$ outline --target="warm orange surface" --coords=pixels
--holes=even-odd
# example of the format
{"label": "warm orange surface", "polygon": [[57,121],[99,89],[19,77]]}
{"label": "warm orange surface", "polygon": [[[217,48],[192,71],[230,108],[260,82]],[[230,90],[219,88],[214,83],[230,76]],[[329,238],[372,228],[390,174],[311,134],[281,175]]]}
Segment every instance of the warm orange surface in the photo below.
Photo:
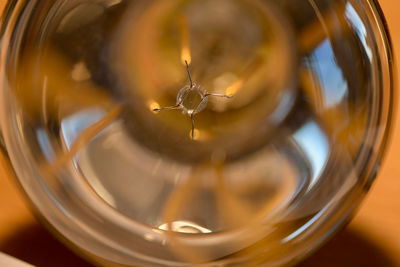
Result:
{"label": "warm orange surface", "polygon": [[[400,266],[400,135],[400,116],[397,116],[394,132],[387,155],[379,176],[370,193],[364,202],[358,214],[349,226],[322,249],[300,266]],[[56,241],[36,222],[28,210],[15,186],[9,178],[5,166],[0,159],[0,250],[27,261],[40,267],[53,266],[91,266],[75,256]],[[380,0],[390,26],[395,49],[400,52],[400,1],[396,0]],[[0,0],[0,8],[4,1]]]}

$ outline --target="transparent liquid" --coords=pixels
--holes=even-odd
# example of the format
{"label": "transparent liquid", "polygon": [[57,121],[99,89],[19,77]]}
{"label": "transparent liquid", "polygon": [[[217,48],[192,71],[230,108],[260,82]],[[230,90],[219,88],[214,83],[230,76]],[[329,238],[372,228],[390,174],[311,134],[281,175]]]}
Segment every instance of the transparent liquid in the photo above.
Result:
{"label": "transparent liquid", "polygon": [[[363,5],[367,1],[282,1],[99,1],[55,1],[46,4],[33,1],[25,6],[26,12],[32,11],[28,25],[22,23],[14,45],[9,50],[9,83],[16,93],[14,124],[19,134],[18,140],[26,145],[25,154],[41,175],[41,185],[61,212],[73,222],[69,228],[79,227],[102,245],[75,238],[71,231],[67,237],[94,254],[105,244],[118,252],[109,252],[97,256],[130,265],[130,258],[139,258],[142,262],[175,265],[179,262],[201,262],[247,258],[262,253],[257,262],[268,262],[287,252],[291,241],[307,237],[337,201],[353,190],[358,183],[374,138],[380,101],[380,62],[370,15]],[[233,99],[211,98],[206,108],[195,116],[195,140],[191,140],[191,120],[179,111],[152,112],[155,107],[174,105],[180,89],[189,84],[182,60],[182,17],[186,20],[189,37],[193,80],[210,92],[220,94],[234,89]],[[110,120],[101,122],[116,106],[119,113]],[[58,228],[64,235],[68,232],[64,224]],[[169,234],[169,230],[183,235]]]}

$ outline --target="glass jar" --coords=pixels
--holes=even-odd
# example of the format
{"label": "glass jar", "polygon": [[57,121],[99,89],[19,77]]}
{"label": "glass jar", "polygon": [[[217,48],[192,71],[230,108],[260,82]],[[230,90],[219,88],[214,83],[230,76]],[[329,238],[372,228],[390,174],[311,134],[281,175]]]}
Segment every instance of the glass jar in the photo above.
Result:
{"label": "glass jar", "polygon": [[2,15],[1,70],[1,104],[0,112],[2,144],[9,157],[18,182],[35,210],[47,225],[65,242],[94,262],[109,266],[219,266],[292,265],[308,255],[343,226],[368,190],[377,173],[390,129],[393,107],[393,61],[388,32],[377,2],[372,0],[122,0],[95,0],[13,1],[9,0]]}

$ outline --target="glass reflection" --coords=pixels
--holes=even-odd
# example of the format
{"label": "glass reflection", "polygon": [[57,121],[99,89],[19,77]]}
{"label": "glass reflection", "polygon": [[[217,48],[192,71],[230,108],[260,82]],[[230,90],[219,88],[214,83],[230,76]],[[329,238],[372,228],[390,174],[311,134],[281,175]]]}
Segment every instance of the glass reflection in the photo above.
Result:
{"label": "glass reflection", "polygon": [[346,3],[346,8],[345,15],[348,21],[361,41],[361,42],[370,61],[372,61],[373,54],[372,51],[367,42],[367,38],[368,38],[367,34],[367,30],[359,15],[358,14],[351,3]]}
{"label": "glass reflection", "polygon": [[327,39],[316,48],[312,55],[313,60],[311,64],[314,69],[317,79],[319,79],[319,83],[323,102],[322,104],[324,108],[329,108],[341,103],[346,96],[348,91],[348,85],[343,75],[341,67],[337,64],[334,52],[330,41],[331,40]]}
{"label": "glass reflection", "polygon": [[311,166],[311,180],[309,184],[308,189],[309,190],[315,185],[323,171],[328,159],[329,155],[329,144],[327,139],[325,135],[318,125],[312,121],[306,124],[300,129],[295,133],[293,137],[296,142],[305,155],[309,162]]}

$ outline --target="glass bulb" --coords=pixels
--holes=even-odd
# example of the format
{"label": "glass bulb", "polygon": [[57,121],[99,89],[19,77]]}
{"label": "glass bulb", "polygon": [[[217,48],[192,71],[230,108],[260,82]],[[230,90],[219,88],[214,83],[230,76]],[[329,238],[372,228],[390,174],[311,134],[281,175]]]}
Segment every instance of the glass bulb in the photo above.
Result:
{"label": "glass bulb", "polygon": [[202,263],[208,266],[293,264],[312,251],[343,225],[374,179],[383,153],[390,124],[393,105],[393,83],[392,60],[389,39],[377,1],[359,0],[116,0],[9,1],[2,30],[1,130],[5,147],[20,184],[38,212],[62,237],[92,260],[100,264],[122,266],[183,266]]}

